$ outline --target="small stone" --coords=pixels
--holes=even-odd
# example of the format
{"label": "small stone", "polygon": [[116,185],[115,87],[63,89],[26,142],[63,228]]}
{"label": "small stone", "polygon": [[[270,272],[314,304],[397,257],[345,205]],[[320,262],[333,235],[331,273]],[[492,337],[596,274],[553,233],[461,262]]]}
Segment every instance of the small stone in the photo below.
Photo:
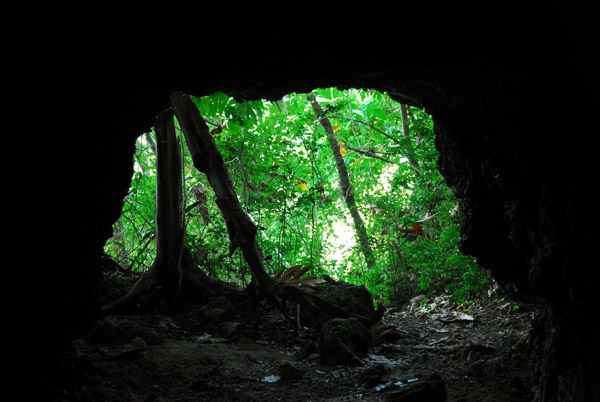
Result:
{"label": "small stone", "polygon": [[279,370],[279,374],[282,380],[295,380],[303,378],[304,374],[304,371],[293,366],[289,362],[285,362],[280,365]]}
{"label": "small stone", "polygon": [[138,348],[144,350],[147,348],[147,344],[144,338],[137,336],[131,341],[131,345],[136,348]]}
{"label": "small stone", "polygon": [[140,357],[141,355],[142,349],[134,347],[130,347],[122,350],[110,356],[110,360],[115,361],[131,361],[136,359]]}
{"label": "small stone", "polygon": [[241,323],[237,322],[224,322],[223,326],[226,332],[226,336],[230,337],[238,334]]}
{"label": "small stone", "polygon": [[417,402],[421,401],[436,402],[445,402],[447,397],[445,383],[441,377],[434,372],[429,379],[422,383],[419,383],[404,390],[390,393],[386,397],[386,401],[391,402]]}

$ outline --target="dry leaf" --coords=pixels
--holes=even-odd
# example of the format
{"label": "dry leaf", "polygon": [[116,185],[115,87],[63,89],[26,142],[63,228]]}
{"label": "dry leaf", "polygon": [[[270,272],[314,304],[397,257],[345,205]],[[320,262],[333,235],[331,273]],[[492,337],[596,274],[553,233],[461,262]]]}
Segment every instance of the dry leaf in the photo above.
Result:
{"label": "dry leaf", "polygon": [[273,279],[277,281],[286,283],[286,284],[300,287],[303,290],[307,292],[312,292],[314,287],[325,282],[325,281],[314,276],[302,277],[305,274],[314,266],[311,264],[304,266],[300,264],[288,268],[280,270],[274,274]]}
{"label": "dry leaf", "polygon": [[418,235],[421,236],[423,236],[424,235],[423,230],[420,224],[420,222],[412,222],[413,232]]}

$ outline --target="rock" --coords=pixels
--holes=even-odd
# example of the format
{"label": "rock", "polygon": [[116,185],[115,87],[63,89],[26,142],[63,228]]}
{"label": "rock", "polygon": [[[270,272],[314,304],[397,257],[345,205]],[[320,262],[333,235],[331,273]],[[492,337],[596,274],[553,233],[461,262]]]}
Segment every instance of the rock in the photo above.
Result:
{"label": "rock", "polygon": [[146,349],[147,348],[147,344],[144,338],[140,336],[136,336],[131,342],[132,347],[141,349],[142,350]]}
{"label": "rock", "polygon": [[422,294],[414,297],[409,300],[409,312],[413,313],[413,310],[417,309],[419,305],[426,296]]}
{"label": "rock", "polygon": [[[323,277],[326,281],[324,285],[316,288],[316,294],[325,300],[342,308],[347,313],[352,316],[360,316],[366,318],[372,322],[379,321],[380,315],[383,311],[375,310],[373,306],[373,300],[371,295],[367,289],[363,286],[357,286],[341,281],[336,281],[326,275]],[[304,317],[301,309],[301,319],[304,321],[308,320],[310,323],[310,317]]]}
{"label": "rock", "polygon": [[204,316],[207,321],[213,323],[217,323],[229,320],[232,316],[232,312],[230,310],[222,308],[213,308],[215,309],[206,310]]}
{"label": "rock", "polygon": [[143,349],[138,347],[127,347],[109,356],[109,359],[113,361],[131,361],[136,359],[140,357]]}
{"label": "rock", "polygon": [[279,370],[279,375],[282,380],[295,380],[302,379],[304,375],[304,371],[293,366],[289,362],[285,362],[280,365]]}
{"label": "rock", "polygon": [[411,387],[400,391],[395,391],[387,395],[386,401],[391,402],[442,402],[446,401],[447,395],[444,381],[442,380],[440,376],[436,374],[432,374],[428,380],[422,383],[418,383]]}
{"label": "rock", "polygon": [[321,361],[325,363],[352,364],[361,365],[363,364],[356,354],[367,351],[370,345],[371,339],[370,331],[356,318],[337,318],[328,321],[324,324],[321,333]]}
{"label": "rock", "polygon": [[221,296],[215,298],[211,298],[206,305],[203,306],[201,310],[204,314],[205,320],[211,323],[219,323],[229,321],[233,318],[235,308],[225,297]]}
{"label": "rock", "polygon": [[136,322],[128,319],[109,316],[102,320],[98,321],[94,327],[90,332],[89,336],[92,341],[100,343],[111,343],[117,341],[130,339],[141,334],[144,330],[143,326]]}
{"label": "rock", "polygon": [[381,383],[386,382],[384,380],[388,375],[385,365],[380,364],[371,367],[367,369],[364,373],[364,379],[365,377],[364,385],[369,388],[374,387]]}
{"label": "rock", "polygon": [[243,325],[239,322],[227,322],[223,323],[223,325],[224,330],[225,328],[226,336],[229,337],[234,336],[238,334],[239,332],[240,326]]}

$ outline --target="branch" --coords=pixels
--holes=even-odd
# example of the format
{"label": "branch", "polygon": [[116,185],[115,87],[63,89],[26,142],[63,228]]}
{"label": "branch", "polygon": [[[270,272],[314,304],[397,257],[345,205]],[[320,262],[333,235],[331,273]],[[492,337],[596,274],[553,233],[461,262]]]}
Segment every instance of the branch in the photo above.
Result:
{"label": "branch", "polygon": [[365,125],[387,137],[398,144],[402,145],[401,141],[388,134],[385,132],[370,124],[356,119],[343,116],[328,116],[329,118],[333,118],[351,120],[357,123]]}
{"label": "branch", "polygon": [[368,156],[374,158],[384,161],[384,162],[398,165],[398,163],[385,158],[379,156],[373,152],[372,151],[364,150],[346,145],[343,147],[354,151]]}
{"label": "branch", "polygon": [[192,210],[197,206],[206,202],[205,200],[198,200],[200,201],[196,201],[190,205],[185,208],[185,211],[186,213]]}
{"label": "branch", "polygon": [[[344,116],[329,116],[330,118],[334,118],[350,120],[367,126],[380,133],[393,141],[399,145],[393,145],[389,144],[389,147],[400,147],[405,145],[401,141],[370,124],[353,118],[349,118]],[[411,148],[407,149],[407,151],[409,154],[408,160],[409,160],[411,168],[416,175],[421,175],[421,172],[418,166],[415,162],[412,154]],[[350,147],[345,145],[346,148],[362,153],[355,148]],[[395,163],[376,156],[370,155],[371,156],[378,158],[390,163]]]}

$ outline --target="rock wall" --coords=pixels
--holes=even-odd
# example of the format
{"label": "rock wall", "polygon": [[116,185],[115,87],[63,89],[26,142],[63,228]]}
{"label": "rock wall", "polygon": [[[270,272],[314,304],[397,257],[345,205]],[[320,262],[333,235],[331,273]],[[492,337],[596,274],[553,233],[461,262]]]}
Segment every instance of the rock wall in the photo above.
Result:
{"label": "rock wall", "polygon": [[[243,99],[276,99],[284,94],[328,86],[372,88],[389,92],[396,99],[426,108],[435,118],[440,170],[462,200],[464,215],[462,249],[476,256],[499,281],[516,284],[521,292],[547,304],[547,315],[540,321],[535,345],[539,358],[539,401],[599,400],[598,354],[592,342],[594,320],[600,307],[595,287],[600,277],[591,257],[596,236],[594,139],[598,134],[598,97],[597,62],[589,55],[598,54],[588,18],[557,7],[541,11],[523,6],[521,16],[504,17],[492,10],[487,14],[469,17],[460,10],[339,8],[329,9],[284,5],[278,10],[253,5],[195,9],[170,4],[171,10],[139,10],[127,15],[108,7],[74,17],[65,10],[28,10],[40,23],[19,24],[7,71],[14,78],[8,87],[14,101],[8,108],[10,130],[31,132],[25,148],[35,154],[34,171],[45,175],[44,202],[36,208],[47,220],[35,272],[39,282],[39,318],[31,329],[38,335],[40,354],[21,360],[24,372],[48,370],[67,339],[87,331],[100,315],[97,294],[101,248],[111,233],[111,224],[117,219],[130,183],[135,138],[152,126],[156,114],[168,106],[168,94],[177,89],[201,96],[219,90]],[[38,125],[27,125],[36,107],[48,113]],[[44,66],[44,72],[27,70],[34,62]]]}

